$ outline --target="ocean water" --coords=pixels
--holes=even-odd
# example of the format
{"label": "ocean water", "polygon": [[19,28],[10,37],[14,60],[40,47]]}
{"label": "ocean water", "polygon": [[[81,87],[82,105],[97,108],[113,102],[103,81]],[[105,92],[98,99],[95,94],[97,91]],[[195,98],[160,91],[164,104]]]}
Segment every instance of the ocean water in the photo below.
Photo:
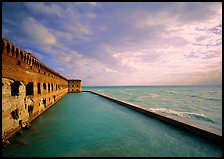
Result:
{"label": "ocean water", "polygon": [[121,100],[140,105],[149,108],[153,108],[150,110],[157,112],[163,112],[168,113],[173,115],[191,119],[198,122],[218,128],[222,129],[222,86],[91,86],[87,87],[83,87],[83,90],[90,90],[106,95],[114,97]]}
{"label": "ocean water", "polygon": [[13,140],[16,142],[2,149],[2,156],[5,157],[9,156],[12,157],[16,156],[25,157],[104,157],[175,157],[192,157],[196,156],[203,157],[218,157],[222,156],[222,151],[221,147],[189,132],[165,123],[128,108],[112,102],[93,94],[86,92],[81,93],[69,93],[45,112],[45,113],[33,121],[31,129],[27,130],[23,130],[23,134],[20,136],[15,136]]}

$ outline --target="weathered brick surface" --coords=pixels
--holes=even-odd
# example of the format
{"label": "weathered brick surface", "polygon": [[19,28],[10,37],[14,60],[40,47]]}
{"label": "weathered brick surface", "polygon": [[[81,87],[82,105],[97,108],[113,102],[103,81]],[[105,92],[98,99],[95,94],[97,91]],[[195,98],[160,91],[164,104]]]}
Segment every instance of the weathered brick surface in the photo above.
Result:
{"label": "weathered brick surface", "polygon": [[[3,45],[2,54],[2,141],[5,142],[11,135],[16,133],[22,125],[26,125],[45,111],[56,102],[62,98],[69,91],[68,86],[68,80],[60,74],[48,67],[44,64],[39,61],[33,54],[29,53],[18,48],[5,38],[2,38],[2,47]],[[78,83],[79,88],[75,88],[77,92],[81,92],[81,81],[80,79],[76,85],[76,87]],[[15,85],[16,82],[19,86]]]}

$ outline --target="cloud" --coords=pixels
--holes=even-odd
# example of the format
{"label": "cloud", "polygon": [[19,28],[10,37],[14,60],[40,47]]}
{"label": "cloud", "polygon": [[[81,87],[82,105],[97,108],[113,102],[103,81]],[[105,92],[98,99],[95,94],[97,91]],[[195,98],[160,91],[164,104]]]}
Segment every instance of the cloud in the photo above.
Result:
{"label": "cloud", "polygon": [[96,14],[92,13],[86,13],[86,16],[90,18],[96,18]]}
{"label": "cloud", "polygon": [[38,14],[43,14],[47,15],[45,14],[50,15],[56,15],[60,17],[61,17],[62,14],[63,16],[63,11],[61,7],[55,3],[51,3],[35,2],[36,3],[32,2],[24,2],[24,3],[30,11],[34,12]]}
{"label": "cloud", "polygon": [[[20,28],[24,35],[27,39],[32,41],[32,43],[37,43],[43,45],[49,45],[56,44],[56,37],[49,32],[48,28],[45,27],[40,23],[33,18],[32,17],[28,17],[26,20],[25,18],[20,27]],[[30,27],[27,27],[28,26]]]}
{"label": "cloud", "polygon": [[[8,18],[3,18],[3,30],[6,35],[24,47],[33,51],[39,57],[46,57],[41,60],[53,69],[63,72],[63,76],[67,78],[77,78],[82,79],[85,85],[116,85],[149,84],[155,85],[162,84],[180,84],[209,83],[221,83],[220,74],[222,70],[222,8],[220,3],[120,3],[106,3],[102,4],[93,2],[63,3],[44,3],[19,3],[20,8],[16,12],[12,9],[3,9],[9,14],[3,13]],[[23,13],[18,20],[16,13]],[[21,7],[25,5],[25,9]]]}
{"label": "cloud", "polygon": [[74,2],[77,4],[84,5],[88,5],[94,7],[100,6],[99,5],[99,3],[95,2]]}

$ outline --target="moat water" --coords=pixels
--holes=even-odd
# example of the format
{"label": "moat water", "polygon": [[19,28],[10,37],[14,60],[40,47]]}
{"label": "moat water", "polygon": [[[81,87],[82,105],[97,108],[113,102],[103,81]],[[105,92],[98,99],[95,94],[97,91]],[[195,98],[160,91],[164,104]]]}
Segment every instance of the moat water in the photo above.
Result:
{"label": "moat water", "polygon": [[189,156],[213,156],[222,156],[222,148],[202,138],[191,133],[162,122],[133,110],[122,106],[87,92],[82,93],[70,93],[55,104],[42,115],[32,122],[32,127],[28,130],[23,130],[23,135],[14,137],[18,144],[12,144],[7,147],[2,149],[2,153],[3,157],[9,156],[36,157],[64,157],[83,156],[99,157],[104,156],[108,157],[115,156],[147,156],[151,157],[164,156],[168,157]]}

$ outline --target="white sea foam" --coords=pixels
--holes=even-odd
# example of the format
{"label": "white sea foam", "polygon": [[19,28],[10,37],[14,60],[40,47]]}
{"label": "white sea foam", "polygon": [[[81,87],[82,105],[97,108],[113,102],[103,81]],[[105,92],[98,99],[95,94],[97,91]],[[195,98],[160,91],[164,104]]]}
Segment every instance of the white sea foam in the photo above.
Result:
{"label": "white sea foam", "polygon": [[182,117],[191,118],[200,119],[212,122],[214,121],[203,114],[191,112],[181,112],[173,110],[169,110],[165,108],[149,108],[147,109],[153,112],[161,112],[170,114]]}
{"label": "white sea foam", "polygon": [[156,98],[160,96],[157,94],[150,94],[148,95],[139,97],[142,98]]}
{"label": "white sea foam", "polygon": [[175,91],[168,91],[168,93],[177,94],[179,93]]}

